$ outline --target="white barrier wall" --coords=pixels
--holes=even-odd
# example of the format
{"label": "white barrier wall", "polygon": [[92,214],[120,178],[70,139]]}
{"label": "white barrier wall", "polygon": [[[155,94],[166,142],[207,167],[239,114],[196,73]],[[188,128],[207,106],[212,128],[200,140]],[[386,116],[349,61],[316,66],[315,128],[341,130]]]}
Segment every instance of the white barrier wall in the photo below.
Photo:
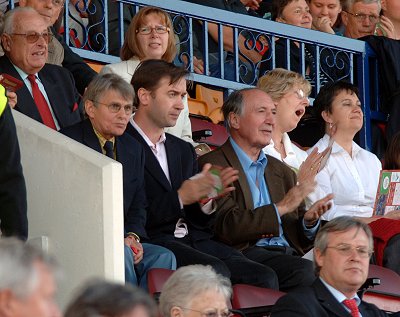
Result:
{"label": "white barrier wall", "polygon": [[48,243],[48,251],[56,256],[62,267],[64,277],[60,280],[58,296],[60,306],[64,307],[71,297],[72,291],[86,279],[92,277],[101,277],[124,282],[123,241],[123,210],[122,165],[59,133],[54,131],[18,112],[13,110],[21,150],[22,162],[27,188],[28,200],[29,242],[40,244],[44,249]]}

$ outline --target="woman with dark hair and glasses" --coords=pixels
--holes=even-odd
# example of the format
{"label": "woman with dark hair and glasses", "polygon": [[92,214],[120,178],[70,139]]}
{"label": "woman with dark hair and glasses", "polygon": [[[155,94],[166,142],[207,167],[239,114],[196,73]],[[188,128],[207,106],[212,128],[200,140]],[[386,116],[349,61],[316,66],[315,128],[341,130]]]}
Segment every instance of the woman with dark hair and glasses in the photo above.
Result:
{"label": "woman with dark hair and glasses", "polygon": [[160,298],[160,312],[163,317],[228,317],[232,316],[229,308],[232,291],[230,280],[216,273],[211,266],[197,265],[190,265],[179,268],[167,281],[162,290]]}
{"label": "woman with dark hair and glasses", "polygon": [[374,246],[378,263],[390,268],[400,273],[400,211],[392,211],[382,216],[373,216],[373,211],[381,167],[381,163],[374,154],[362,148],[353,141],[356,134],[361,128],[363,124],[363,115],[357,87],[352,84],[342,81],[322,87],[314,102],[314,108],[325,132],[324,136],[314,145],[321,151],[331,145],[332,149],[327,165],[315,176],[318,192],[313,198],[318,200],[319,194],[322,198],[327,193],[334,193],[331,209],[323,215],[321,219],[330,220],[340,216],[350,216],[355,217],[364,222],[369,223],[374,235],[380,242]]}

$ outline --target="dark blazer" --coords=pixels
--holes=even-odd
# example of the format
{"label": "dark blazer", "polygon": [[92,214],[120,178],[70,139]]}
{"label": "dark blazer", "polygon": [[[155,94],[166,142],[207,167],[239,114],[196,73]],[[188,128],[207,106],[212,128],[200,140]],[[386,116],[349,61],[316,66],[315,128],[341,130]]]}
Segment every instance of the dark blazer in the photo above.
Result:
{"label": "dark blazer", "polygon": [[14,120],[10,109],[7,105],[3,113],[0,113],[0,143],[1,147],[0,154],[0,229],[3,236],[17,236],[22,239],[26,240],[28,236],[27,204],[26,189],[21,163],[20,151],[16,131]]}
{"label": "dark blazer", "polygon": [[[217,201],[217,208],[215,224],[215,234],[222,241],[239,249],[244,249],[253,245],[260,239],[279,235],[279,224],[275,209],[273,204],[263,206],[258,208],[254,208],[252,197],[245,173],[237,156],[229,140],[221,147],[199,158],[200,167],[207,163],[225,167],[231,166],[239,171],[239,178],[234,184],[235,190]],[[271,156],[267,156],[268,162],[264,175],[272,202],[275,203],[279,202],[285,195],[296,183],[296,175],[288,166]],[[281,217],[283,230],[285,237],[292,247],[301,255],[312,246],[312,242],[305,237],[302,222],[302,217],[305,211],[303,204],[297,210]]]}
{"label": "dark blazer", "polygon": [[[79,107],[80,97],[75,87],[74,80],[71,73],[66,69],[60,66],[48,64],[44,64],[46,65],[39,71],[38,75],[44,86],[56,118],[61,128],[66,127],[81,121],[81,115]],[[16,92],[18,99],[15,109],[37,121],[42,122],[42,120],[34,100],[27,87],[25,85]],[[22,81],[22,79],[11,62],[6,56],[0,57],[0,73],[6,73]]]}
{"label": "dark blazer", "polygon": [[[147,238],[147,234],[145,229],[146,217],[146,200],[144,188],[144,152],[142,146],[130,136],[125,133],[115,138],[116,154],[117,161],[121,163],[123,167],[123,182],[124,204],[124,222],[125,232],[133,232],[137,234],[142,238]],[[102,154],[100,143],[94,131],[90,120],[87,119],[67,128],[60,130],[60,132]]]}
{"label": "dark blazer", "polygon": [[[271,316],[274,317],[293,317],[297,316],[318,317],[351,317],[351,315],[335,298],[325,286],[318,277],[311,286],[299,289],[280,298],[273,308]],[[358,308],[363,317],[381,317],[388,316],[386,313],[380,310],[374,305],[362,301]]]}
{"label": "dark blazer", "polygon": [[174,239],[174,234],[175,226],[179,218],[184,218],[188,225],[189,232],[192,242],[203,240],[207,240],[212,237],[212,233],[209,227],[213,217],[206,215],[202,212],[198,203],[186,206],[181,210],[177,191],[185,180],[187,180],[198,172],[198,168],[195,151],[191,144],[167,133],[165,144],[171,183],[167,179],[157,159],[150,148],[142,137],[132,125],[128,123],[127,132],[137,139],[143,146],[145,154],[145,179],[146,193],[149,204],[148,207],[147,231],[151,239],[159,238]]}

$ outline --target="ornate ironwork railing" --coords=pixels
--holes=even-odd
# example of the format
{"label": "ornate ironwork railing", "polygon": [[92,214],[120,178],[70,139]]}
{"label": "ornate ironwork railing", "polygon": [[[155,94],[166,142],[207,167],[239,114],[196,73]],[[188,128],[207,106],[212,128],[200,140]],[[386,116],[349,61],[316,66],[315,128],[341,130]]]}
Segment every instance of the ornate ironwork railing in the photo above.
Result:
{"label": "ornate ironwork railing", "polygon": [[[179,39],[178,55],[175,62],[185,65],[192,73],[194,81],[231,89],[238,89],[255,85],[259,76],[271,69],[279,66],[299,72],[309,79],[313,86],[312,98],[316,95],[322,85],[333,80],[346,79],[358,85],[365,117],[363,130],[361,132],[361,145],[370,149],[371,141],[371,119],[385,120],[385,115],[379,112],[379,106],[377,75],[378,69],[374,53],[365,42],[293,26],[245,15],[233,13],[177,0],[76,0],[66,5],[64,14],[66,42],[82,57],[107,63],[119,62],[118,53],[123,41],[125,32],[133,15],[143,6],[157,6],[169,12],[173,20],[175,34]],[[196,58],[204,63],[204,74],[194,73]]]}

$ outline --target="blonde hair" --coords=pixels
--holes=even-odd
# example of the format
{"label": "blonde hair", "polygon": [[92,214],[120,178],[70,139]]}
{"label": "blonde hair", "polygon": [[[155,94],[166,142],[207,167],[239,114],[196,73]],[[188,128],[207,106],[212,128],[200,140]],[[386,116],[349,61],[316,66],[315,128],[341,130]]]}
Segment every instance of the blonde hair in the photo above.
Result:
{"label": "blonde hair", "polygon": [[133,18],[127,30],[124,43],[121,49],[120,57],[122,61],[128,60],[135,56],[141,59],[145,58],[144,53],[139,44],[136,31],[142,26],[143,26],[145,17],[151,14],[156,14],[161,20],[164,25],[170,29],[169,34],[167,47],[166,51],[162,57],[162,59],[168,62],[172,62],[175,57],[176,53],[176,43],[173,28],[172,22],[168,14],[163,10],[156,7],[145,7],[140,10]]}
{"label": "blonde hair", "polygon": [[281,68],[275,68],[263,76],[258,80],[257,87],[268,94],[274,102],[278,101],[295,86],[301,88],[307,97],[310,93],[312,88],[310,83],[301,75],[298,73]]}

